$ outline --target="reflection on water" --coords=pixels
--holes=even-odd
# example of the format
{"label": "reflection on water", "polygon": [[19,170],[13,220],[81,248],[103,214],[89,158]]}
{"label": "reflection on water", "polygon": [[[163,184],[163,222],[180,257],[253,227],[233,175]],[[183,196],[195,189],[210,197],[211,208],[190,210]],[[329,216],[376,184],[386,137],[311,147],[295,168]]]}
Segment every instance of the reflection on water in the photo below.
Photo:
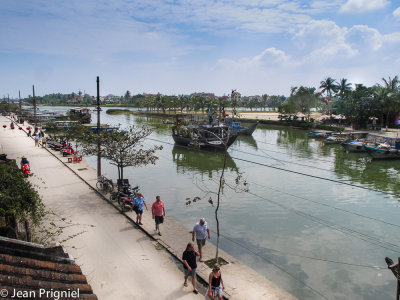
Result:
{"label": "reflection on water", "polygon": [[253,136],[238,136],[236,144],[238,144],[240,146],[241,144],[245,144],[246,146],[250,146],[252,149],[257,150],[258,148],[257,142],[254,138]]}
{"label": "reflection on water", "polygon": [[[178,173],[182,173],[193,172],[203,174],[207,173],[210,178],[213,178],[213,173],[222,169],[223,165],[223,153],[213,152],[201,151],[189,149],[176,145],[172,149],[172,160],[176,165],[176,169]],[[233,171],[239,171],[234,161],[231,156],[227,153],[226,165],[226,169]]]}
{"label": "reflection on water", "polygon": [[343,147],[336,146],[335,153],[335,171],[338,177],[366,185],[378,190],[392,192],[393,194],[400,195],[400,188],[399,184],[400,176],[400,162],[396,160],[372,160],[368,154],[364,153],[347,153],[341,148]]}

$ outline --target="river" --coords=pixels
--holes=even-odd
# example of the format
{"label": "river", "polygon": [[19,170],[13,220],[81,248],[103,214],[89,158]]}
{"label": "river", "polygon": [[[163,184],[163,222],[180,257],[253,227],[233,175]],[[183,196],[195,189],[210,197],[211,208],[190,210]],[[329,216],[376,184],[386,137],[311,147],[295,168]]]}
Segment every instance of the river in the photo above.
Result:
{"label": "river", "polygon": [[[396,259],[400,254],[400,196],[400,161],[373,161],[365,154],[345,153],[340,145],[325,145],[319,140],[308,138],[306,131],[281,127],[259,126],[252,137],[240,137],[229,149],[227,158],[226,183],[219,213],[221,233],[220,247],[284,289],[301,299],[347,299],[392,300],[396,292],[396,283],[393,275],[387,268],[384,260],[386,256]],[[133,184],[137,184],[150,203],[159,194],[166,204],[168,214],[190,229],[200,217],[205,217],[214,232],[215,228],[214,213],[215,207],[208,202],[211,195],[214,204],[223,157],[221,153],[214,153],[194,151],[173,145],[170,125],[163,124],[161,119],[141,117],[130,115],[107,115],[104,108],[101,114],[101,122],[124,127],[131,125],[147,125],[154,131],[144,145],[163,145],[163,150],[157,152],[159,159],[156,164],[137,168],[125,168],[124,175]],[[116,180],[117,174],[116,168],[103,161],[103,174]],[[240,173],[242,182],[246,180],[248,191],[236,188],[235,180]],[[41,107],[40,109],[66,111],[64,107]],[[197,196],[202,199],[187,205],[188,199]],[[88,161],[96,169],[96,159],[89,156]],[[212,233],[212,242],[217,241]]]}

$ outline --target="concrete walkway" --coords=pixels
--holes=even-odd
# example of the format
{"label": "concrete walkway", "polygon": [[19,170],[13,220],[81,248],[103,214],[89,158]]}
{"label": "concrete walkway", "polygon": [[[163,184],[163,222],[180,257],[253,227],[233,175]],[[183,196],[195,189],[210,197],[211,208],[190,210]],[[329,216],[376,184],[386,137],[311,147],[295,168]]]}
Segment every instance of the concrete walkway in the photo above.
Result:
{"label": "concrete walkway", "polygon": [[[187,289],[183,287],[183,274],[171,256],[167,252],[158,250],[157,244],[142,232],[136,229],[113,207],[103,200],[81,180],[44,149],[34,147],[34,141],[27,137],[25,133],[17,128],[13,130],[9,129],[10,121],[0,116],[0,143],[8,157],[19,160],[23,154],[30,160],[31,169],[34,174],[29,180],[41,187],[39,191],[47,208],[52,210],[61,216],[70,219],[76,224],[82,224],[69,228],[67,232],[58,238],[61,239],[84,230],[85,232],[68,241],[65,245],[66,250],[75,258],[99,299],[204,299],[204,296],[192,294],[190,285]],[[7,124],[7,129],[3,129],[3,124]],[[93,225],[94,227],[87,226],[83,224]]]}
{"label": "concrete walkway", "polygon": [[[180,259],[186,245],[191,239],[190,230],[167,216],[162,228],[162,237],[156,235],[150,212],[144,212],[141,229],[153,237],[154,241],[144,234],[128,221],[130,218],[135,219],[135,213],[127,212],[125,218],[112,206],[94,192],[89,186],[95,189],[97,178],[96,172],[84,160],[79,163],[67,163],[68,159],[62,157],[60,153],[51,151],[55,157],[44,149],[34,149],[34,141],[26,137],[25,133],[16,129],[12,132],[8,127],[5,131],[0,127],[0,143],[6,146],[4,150],[11,158],[19,158],[24,154],[31,162],[31,170],[38,176],[31,178],[39,185],[43,185],[38,178],[44,178],[47,189],[40,191],[46,205],[64,216],[68,216],[77,223],[95,225],[95,228],[80,228],[89,231],[66,243],[77,248],[69,250],[77,259],[99,299],[131,299],[191,299],[191,285],[187,288],[183,288],[182,283],[183,274],[165,251],[155,250],[164,248]],[[226,289],[224,295],[231,299],[295,299],[293,296],[282,290],[262,276],[225,252],[220,250],[220,256],[229,263],[221,267]],[[204,263],[198,263],[198,274],[206,281],[211,270]],[[214,258],[215,247],[208,242],[204,252],[205,259]],[[10,121],[0,116],[0,126],[5,124],[9,125]],[[205,290],[198,289],[204,294]],[[152,200],[148,204],[150,209]]]}

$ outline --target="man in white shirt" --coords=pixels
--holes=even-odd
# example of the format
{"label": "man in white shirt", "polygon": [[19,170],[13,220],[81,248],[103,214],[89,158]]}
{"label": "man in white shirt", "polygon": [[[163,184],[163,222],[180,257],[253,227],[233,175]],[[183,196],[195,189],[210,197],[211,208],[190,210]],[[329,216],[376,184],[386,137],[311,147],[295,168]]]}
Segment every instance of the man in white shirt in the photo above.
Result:
{"label": "man in white shirt", "polygon": [[192,241],[194,242],[196,236],[196,239],[199,251],[200,257],[199,261],[203,263],[202,254],[202,249],[205,245],[207,236],[208,234],[208,239],[210,239],[210,233],[207,222],[206,223],[205,218],[201,218],[199,222],[194,226],[192,234]]}

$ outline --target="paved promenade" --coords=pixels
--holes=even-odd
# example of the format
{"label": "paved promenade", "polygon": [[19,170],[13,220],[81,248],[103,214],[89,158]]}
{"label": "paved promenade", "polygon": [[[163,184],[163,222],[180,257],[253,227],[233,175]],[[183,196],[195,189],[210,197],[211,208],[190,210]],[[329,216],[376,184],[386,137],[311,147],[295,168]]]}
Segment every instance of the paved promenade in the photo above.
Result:
{"label": "paved promenade", "polygon": [[[135,217],[134,213],[128,212],[125,217],[111,204],[106,201],[92,189],[96,182],[96,172],[84,160],[80,163],[67,163],[68,159],[63,157],[57,152],[51,153],[44,149],[34,147],[34,141],[26,136],[24,132],[17,129],[9,129],[9,120],[0,116],[0,143],[8,157],[19,160],[24,154],[30,162],[32,171],[35,175],[30,179],[40,186],[46,186],[39,190],[47,207],[81,225],[70,228],[68,234],[73,234],[82,230],[86,232],[66,242],[68,252],[73,255],[87,277],[99,299],[204,299],[204,296],[191,293],[191,285],[183,288],[183,273],[165,249],[180,258],[187,243],[191,238],[190,230],[168,217],[162,227],[163,236],[155,235],[154,222],[151,218],[151,212],[144,212],[142,228],[147,234],[137,228],[129,219]],[[227,295],[230,299],[296,299],[257,273],[223,251],[220,251],[220,256],[230,263],[221,267]],[[204,263],[199,263],[198,272],[201,277],[206,279],[211,270]],[[213,258],[216,248],[209,243],[205,249],[205,259]],[[199,286],[200,293],[205,293],[205,289]],[[7,130],[2,128],[3,123],[7,125]],[[94,227],[83,226],[86,224]]]}

